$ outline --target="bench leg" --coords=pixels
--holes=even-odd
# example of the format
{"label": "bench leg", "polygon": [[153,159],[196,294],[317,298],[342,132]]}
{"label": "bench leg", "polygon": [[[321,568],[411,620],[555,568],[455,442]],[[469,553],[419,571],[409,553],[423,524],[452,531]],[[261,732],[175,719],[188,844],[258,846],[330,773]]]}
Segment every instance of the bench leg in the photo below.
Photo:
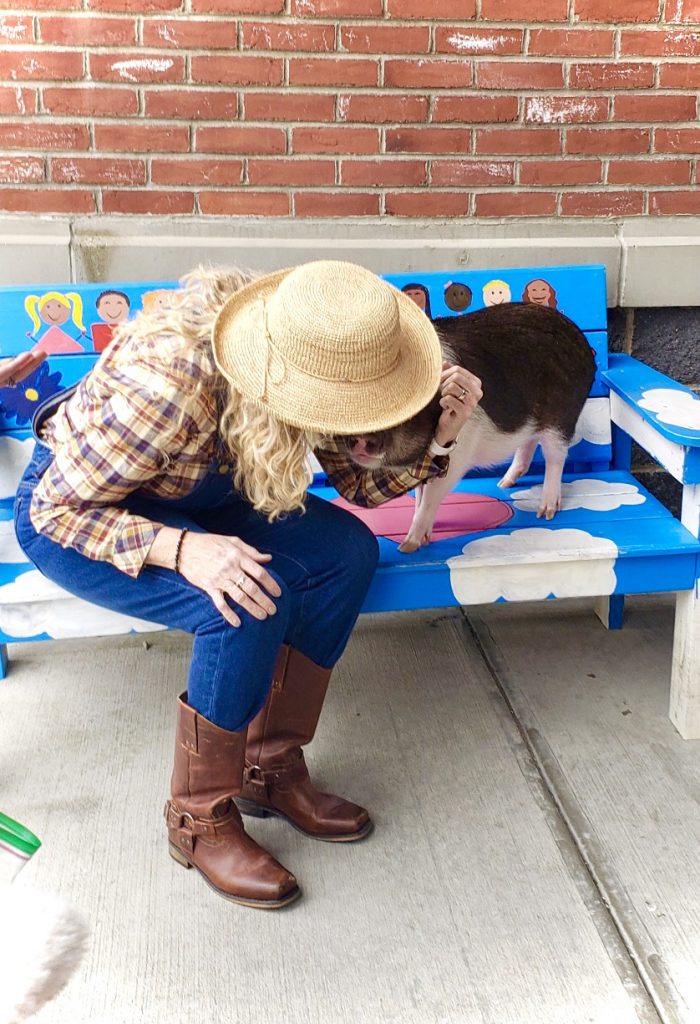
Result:
{"label": "bench leg", "polygon": [[[684,739],[700,739],[700,580],[697,580],[694,590],[677,593],[671,678],[670,717],[674,725]],[[682,522],[696,537],[700,534],[700,485],[685,485],[683,497]]]}
{"label": "bench leg", "polygon": [[672,663],[670,706],[670,718],[676,728],[684,739],[700,739],[700,587],[697,583],[694,591],[678,593],[676,601],[676,611]]}
{"label": "bench leg", "polygon": [[6,678],[8,670],[8,646],[5,644],[0,644],[0,679]]}
{"label": "bench leg", "polygon": [[596,614],[605,627],[610,630],[616,630],[621,629],[623,625],[624,609],[624,603],[625,599],[624,595],[610,595],[601,597],[595,599],[594,609]]}

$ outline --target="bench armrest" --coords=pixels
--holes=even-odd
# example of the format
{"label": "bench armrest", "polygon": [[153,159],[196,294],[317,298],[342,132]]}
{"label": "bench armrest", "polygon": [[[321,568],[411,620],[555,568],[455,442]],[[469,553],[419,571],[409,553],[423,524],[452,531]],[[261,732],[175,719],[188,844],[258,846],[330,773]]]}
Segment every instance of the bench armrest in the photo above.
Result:
{"label": "bench armrest", "polygon": [[621,429],[628,434],[682,483],[700,483],[700,398],[690,389],[628,355],[611,354],[608,368],[600,374],[610,389],[611,420]]}

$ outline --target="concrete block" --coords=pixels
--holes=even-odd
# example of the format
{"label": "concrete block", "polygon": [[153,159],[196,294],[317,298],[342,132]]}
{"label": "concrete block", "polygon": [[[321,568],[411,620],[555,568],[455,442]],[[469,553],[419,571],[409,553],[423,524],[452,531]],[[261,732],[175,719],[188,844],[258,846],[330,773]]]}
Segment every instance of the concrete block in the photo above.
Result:
{"label": "concrete block", "polygon": [[70,227],[68,220],[19,218],[0,218],[0,286],[35,285],[71,282]]}
{"label": "concrete block", "polygon": [[76,220],[73,226],[74,268],[78,281],[169,279],[176,278],[200,262],[241,266],[266,272],[314,259],[328,258],[353,260],[379,272],[497,268],[534,264],[553,265],[604,263],[608,270],[608,304],[617,305],[620,270],[619,246],[614,225],[542,222],[519,224],[389,223],[382,221],[235,221],[220,218],[205,221],[152,219],[88,218]]}
{"label": "concrete block", "polygon": [[622,226],[621,239],[623,258],[623,277],[620,305],[636,307],[700,306],[700,218],[673,218],[663,220],[658,219],[630,222]]}

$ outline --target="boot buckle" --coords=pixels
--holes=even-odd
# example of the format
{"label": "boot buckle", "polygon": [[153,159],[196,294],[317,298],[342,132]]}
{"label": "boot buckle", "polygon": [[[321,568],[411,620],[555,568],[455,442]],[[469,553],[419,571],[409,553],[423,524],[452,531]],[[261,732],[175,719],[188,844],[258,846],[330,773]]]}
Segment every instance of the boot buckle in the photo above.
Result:
{"label": "boot buckle", "polygon": [[264,786],[266,784],[265,771],[258,765],[254,765],[246,764],[244,769],[245,781],[251,783]]}
{"label": "boot buckle", "polygon": [[165,807],[165,816],[169,827],[175,829],[182,829],[187,825],[188,831],[195,832],[195,820],[190,812],[181,811],[173,806],[169,800]]}

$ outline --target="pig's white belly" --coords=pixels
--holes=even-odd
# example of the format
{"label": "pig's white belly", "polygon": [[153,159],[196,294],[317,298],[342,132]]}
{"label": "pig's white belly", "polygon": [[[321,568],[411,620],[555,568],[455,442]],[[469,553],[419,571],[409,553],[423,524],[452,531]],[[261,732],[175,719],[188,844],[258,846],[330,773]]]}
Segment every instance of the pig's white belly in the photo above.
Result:
{"label": "pig's white belly", "polygon": [[465,471],[469,468],[495,465],[510,459],[514,453],[520,446],[534,437],[535,433],[534,424],[528,423],[521,430],[511,433],[500,432],[484,411],[477,407],[474,413],[467,422],[458,436],[458,443],[450,458],[451,464],[459,463]]}

